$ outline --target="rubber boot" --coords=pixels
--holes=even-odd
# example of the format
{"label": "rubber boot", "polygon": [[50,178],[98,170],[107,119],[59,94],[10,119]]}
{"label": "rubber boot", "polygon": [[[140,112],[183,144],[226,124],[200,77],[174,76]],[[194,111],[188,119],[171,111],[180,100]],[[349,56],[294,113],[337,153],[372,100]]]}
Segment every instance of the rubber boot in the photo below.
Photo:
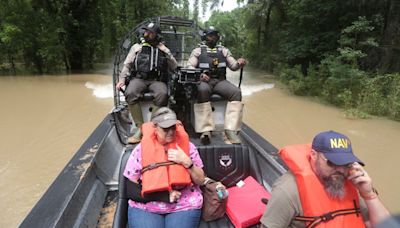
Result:
{"label": "rubber boot", "polygon": [[203,145],[204,144],[208,144],[210,143],[211,135],[211,131],[213,131],[215,127],[212,114],[212,110],[211,103],[209,102],[206,102],[202,103],[195,103],[194,106],[195,126],[194,125],[196,133],[201,133],[200,139]]}
{"label": "rubber boot", "polygon": [[242,122],[243,110],[243,103],[240,101],[230,101],[232,102],[228,102],[225,115],[225,122],[224,126],[225,130],[225,134],[228,140],[233,144],[240,144],[241,142],[237,134],[240,128]]}
{"label": "rubber boot", "polygon": [[142,137],[141,127],[144,121],[143,122],[143,118],[141,108],[139,103],[135,103],[137,104],[129,104],[129,109],[133,120],[137,128],[137,129],[133,136],[129,137],[128,139],[128,143],[134,144],[140,142]]}

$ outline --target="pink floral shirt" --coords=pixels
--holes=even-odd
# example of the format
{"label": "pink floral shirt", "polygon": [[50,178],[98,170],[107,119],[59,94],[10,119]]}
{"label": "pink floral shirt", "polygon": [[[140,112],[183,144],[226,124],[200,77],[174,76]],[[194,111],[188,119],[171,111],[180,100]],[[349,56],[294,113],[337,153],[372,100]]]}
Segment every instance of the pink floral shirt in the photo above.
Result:
{"label": "pink floral shirt", "polygon": [[[176,203],[168,203],[156,201],[145,203],[141,203],[130,200],[128,202],[131,207],[142,209],[149,212],[162,214],[193,209],[199,209],[202,207],[203,201],[202,193],[198,185],[193,184],[193,185],[185,188],[181,190],[181,196]],[[142,168],[141,159],[142,158],[141,153],[141,144],[138,144],[134,149],[131,154],[127,162],[123,175],[132,181],[138,181],[141,177],[141,172]],[[203,163],[195,146],[190,142],[190,157],[194,164],[198,167],[203,168]]]}

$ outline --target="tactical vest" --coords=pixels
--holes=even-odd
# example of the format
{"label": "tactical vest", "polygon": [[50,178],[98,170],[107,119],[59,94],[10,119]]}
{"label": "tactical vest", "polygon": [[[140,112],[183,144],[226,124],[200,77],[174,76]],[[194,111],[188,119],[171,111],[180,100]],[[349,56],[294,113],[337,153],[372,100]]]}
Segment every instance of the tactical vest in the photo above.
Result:
{"label": "tactical vest", "polygon": [[201,53],[199,56],[199,68],[201,69],[209,72],[209,76],[213,78],[218,78],[222,80],[226,79],[226,57],[224,56],[222,52],[223,47],[224,46],[218,45],[214,48],[209,48],[205,45],[200,45]]}
{"label": "tactical vest", "polygon": [[167,78],[168,67],[167,63],[167,59],[165,53],[158,48],[154,47],[147,43],[143,43],[141,51],[137,53],[134,64],[134,68],[135,74],[137,78],[141,78],[147,80],[156,80],[165,81]]}

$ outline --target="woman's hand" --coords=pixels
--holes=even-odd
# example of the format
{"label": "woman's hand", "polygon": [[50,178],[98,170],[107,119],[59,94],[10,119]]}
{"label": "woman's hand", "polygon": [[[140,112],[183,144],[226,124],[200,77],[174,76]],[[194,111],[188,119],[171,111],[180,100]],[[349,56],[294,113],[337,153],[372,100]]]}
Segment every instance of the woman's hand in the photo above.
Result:
{"label": "woman's hand", "polygon": [[169,192],[169,197],[170,203],[174,203],[178,201],[181,195],[181,192],[179,191],[173,190]]}
{"label": "woman's hand", "polygon": [[188,155],[177,145],[177,149],[169,149],[167,153],[168,155],[168,160],[171,161],[175,162],[184,166],[189,172],[193,183],[200,185],[204,183],[204,179],[205,177],[203,169],[196,166]]}
{"label": "woman's hand", "polygon": [[168,160],[176,163],[181,164],[185,167],[188,168],[192,163],[191,159],[186,154],[177,144],[177,149],[168,149],[167,156],[168,154]]}

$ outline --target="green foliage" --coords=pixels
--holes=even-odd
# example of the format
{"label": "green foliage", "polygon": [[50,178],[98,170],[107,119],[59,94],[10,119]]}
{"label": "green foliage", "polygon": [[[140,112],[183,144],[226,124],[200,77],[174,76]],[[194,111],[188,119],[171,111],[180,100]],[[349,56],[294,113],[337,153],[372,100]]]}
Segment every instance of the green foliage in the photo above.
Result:
{"label": "green foliage", "polygon": [[[281,71],[280,78],[285,82],[287,82],[290,89],[294,94],[301,95],[319,96],[328,102],[344,108],[347,110],[357,107],[360,94],[362,87],[362,83],[366,77],[368,79],[368,74],[358,68],[357,63],[358,59],[367,55],[361,50],[362,45],[360,43],[371,38],[367,36],[363,37],[363,32],[368,32],[374,29],[369,26],[369,21],[362,17],[343,30],[342,34],[339,40],[341,46],[336,54],[330,54],[320,61],[320,65],[311,65],[308,69],[306,75],[301,74],[299,66]],[[357,39],[352,37],[358,37]]]}
{"label": "green foliage", "polygon": [[0,1],[0,69],[3,73],[16,72],[16,66],[22,66],[32,72],[41,74],[48,72],[92,69],[95,62],[108,61],[114,52],[120,38],[129,30],[138,23],[151,17],[173,13],[186,15],[177,8],[188,7],[188,0],[171,0],[163,1],[149,0],[127,1],[116,0],[78,1],[41,1],[20,0],[16,1]]}
{"label": "green foliage", "polygon": [[347,118],[354,119],[367,119],[371,117],[372,116],[367,113],[355,108],[349,108],[351,109],[346,109],[344,112],[344,113]]}
{"label": "green foliage", "polygon": [[367,20],[365,16],[360,17],[349,26],[343,29],[341,36],[339,40],[340,47],[338,48],[339,54],[339,58],[344,62],[353,64],[353,67],[358,67],[358,60],[367,56],[363,49],[373,47],[377,47],[378,43],[375,40],[375,38],[370,36],[370,34],[374,29],[372,25],[372,21]]}
{"label": "green foliage", "polygon": [[359,108],[369,113],[376,115],[386,115],[396,120],[400,120],[400,74],[396,74],[378,75],[376,77],[368,79],[363,81],[363,89],[361,93],[360,100]]}
{"label": "green foliage", "polygon": [[208,24],[214,26],[220,32],[222,37],[221,41],[224,46],[228,47],[234,56],[240,56],[244,54],[246,38],[243,32],[244,30],[243,25],[236,23],[232,22],[239,19],[237,15],[240,15],[240,10],[237,9],[231,12],[220,12],[218,11],[213,14],[208,21]]}
{"label": "green foliage", "polygon": [[[398,74],[380,75],[376,73],[381,67],[398,66],[398,61],[394,60],[390,64],[379,65],[381,61],[380,57],[393,52],[393,47],[399,45],[396,30],[400,16],[399,12],[392,1],[383,0],[363,1],[307,0],[286,1],[278,0],[251,1],[243,7],[232,12],[217,12],[211,17],[214,24],[219,25],[223,31],[225,44],[230,47],[241,47],[246,57],[253,66],[272,71],[280,80],[288,85],[289,90],[298,95],[317,96],[328,102],[345,109],[348,117],[367,118],[369,114],[378,115],[386,115],[394,119],[399,119],[400,94]],[[379,45],[386,42],[385,48]]]}
{"label": "green foliage", "polygon": [[282,23],[281,32],[281,37],[282,41],[280,47],[283,57],[289,62],[295,64],[304,64],[305,61],[310,62],[316,62],[322,58],[322,54],[332,51],[337,47],[338,29],[337,25],[340,24],[340,18],[336,15],[341,6],[337,4],[337,1],[331,0],[328,1],[324,0],[305,0],[301,1],[287,1],[285,6],[287,15],[287,20]]}

